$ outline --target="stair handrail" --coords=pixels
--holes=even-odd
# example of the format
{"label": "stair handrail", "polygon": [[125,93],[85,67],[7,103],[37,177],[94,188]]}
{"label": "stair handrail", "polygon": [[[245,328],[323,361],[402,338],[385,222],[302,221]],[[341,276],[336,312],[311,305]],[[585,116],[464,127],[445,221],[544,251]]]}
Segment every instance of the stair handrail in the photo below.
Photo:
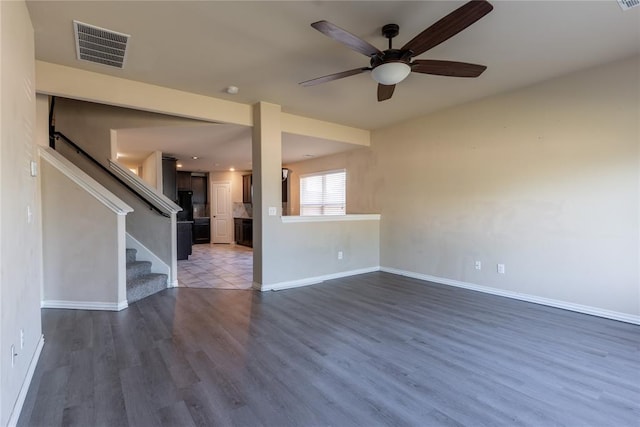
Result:
{"label": "stair handrail", "polygon": [[[61,132],[55,131],[53,134],[56,140],[62,140],[75,149],[77,153],[81,154],[101,169],[118,182],[138,198],[159,214],[170,219],[171,215],[163,211],[150,201],[139,193],[133,188],[87,152]],[[55,143],[52,148],[55,148]]]}

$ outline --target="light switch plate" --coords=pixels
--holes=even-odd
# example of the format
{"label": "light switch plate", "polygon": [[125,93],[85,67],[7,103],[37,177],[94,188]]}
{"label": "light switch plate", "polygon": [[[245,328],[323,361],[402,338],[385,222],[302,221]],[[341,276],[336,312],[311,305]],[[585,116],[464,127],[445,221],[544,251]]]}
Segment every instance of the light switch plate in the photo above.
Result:
{"label": "light switch plate", "polygon": [[276,207],[269,207],[268,210],[268,215],[271,216],[276,216],[277,212],[277,211]]}
{"label": "light switch plate", "polygon": [[33,161],[30,161],[30,174],[32,177],[36,177],[38,173],[37,162]]}

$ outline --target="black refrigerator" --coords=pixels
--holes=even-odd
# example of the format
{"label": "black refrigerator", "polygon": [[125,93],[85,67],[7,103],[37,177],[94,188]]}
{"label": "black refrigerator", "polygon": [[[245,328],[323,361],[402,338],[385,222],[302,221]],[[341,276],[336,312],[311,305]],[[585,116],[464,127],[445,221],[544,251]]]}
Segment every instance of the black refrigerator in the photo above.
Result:
{"label": "black refrigerator", "polygon": [[183,210],[177,214],[177,221],[193,221],[193,202],[192,204],[193,192],[191,191],[187,191],[180,190],[178,193],[178,204]]}

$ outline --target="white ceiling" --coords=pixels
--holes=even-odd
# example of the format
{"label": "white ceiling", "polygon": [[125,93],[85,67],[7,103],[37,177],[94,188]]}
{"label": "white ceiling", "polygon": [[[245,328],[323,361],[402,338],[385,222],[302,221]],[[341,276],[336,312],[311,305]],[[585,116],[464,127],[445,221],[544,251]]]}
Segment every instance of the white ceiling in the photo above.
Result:
{"label": "white ceiling", "polygon": [[[488,65],[487,71],[475,80],[413,74],[398,85],[392,99],[381,103],[376,102],[376,84],[367,73],[311,87],[300,87],[299,82],[324,75],[368,65],[368,58],[332,40],[310,27],[310,23],[325,19],[359,36],[381,49],[386,49],[386,41],[379,32],[384,24],[397,23],[401,33],[394,41],[394,46],[401,46],[431,24],[466,2],[452,1],[331,1],[159,1],[27,1],[35,31],[36,57],[41,60],[244,103],[264,101],[282,105],[282,111],[367,129],[375,129],[423,115],[441,109],[640,53],[640,6],[623,12],[615,0],[600,1],[492,1],[494,10],[469,28],[419,57],[461,61]],[[76,60],[72,23],[73,19],[131,35],[130,46],[124,69],[120,70]],[[242,145],[233,143],[241,131],[231,129],[227,148]],[[227,95],[224,90],[229,84],[240,87],[239,95]]]}

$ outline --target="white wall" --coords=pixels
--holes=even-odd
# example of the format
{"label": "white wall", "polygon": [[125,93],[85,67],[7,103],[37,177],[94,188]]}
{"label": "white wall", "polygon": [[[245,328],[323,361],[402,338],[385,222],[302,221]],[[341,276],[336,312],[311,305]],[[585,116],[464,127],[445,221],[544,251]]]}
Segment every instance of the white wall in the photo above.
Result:
{"label": "white wall", "polygon": [[[381,264],[386,267],[485,286],[490,288],[540,297],[636,316],[640,315],[639,228],[640,64],[635,58],[576,73],[526,88],[444,111],[374,132],[372,136],[372,148],[377,164],[381,213]],[[506,264],[506,275],[496,274],[496,263]],[[481,272],[474,269],[476,259],[484,262]]]}
{"label": "white wall", "polygon": [[[0,425],[16,421],[20,404],[28,385],[29,369],[36,364],[34,358],[38,353],[41,335],[40,312],[40,288],[42,279],[39,192],[38,179],[30,176],[29,162],[37,159],[34,140],[35,124],[35,81],[33,28],[24,2],[2,1],[0,5],[0,163],[0,257],[1,261],[0,294]],[[13,343],[16,350],[15,364],[12,368],[10,347]],[[24,348],[20,344],[20,329],[24,330]],[[27,211],[33,215],[28,221]]]}

